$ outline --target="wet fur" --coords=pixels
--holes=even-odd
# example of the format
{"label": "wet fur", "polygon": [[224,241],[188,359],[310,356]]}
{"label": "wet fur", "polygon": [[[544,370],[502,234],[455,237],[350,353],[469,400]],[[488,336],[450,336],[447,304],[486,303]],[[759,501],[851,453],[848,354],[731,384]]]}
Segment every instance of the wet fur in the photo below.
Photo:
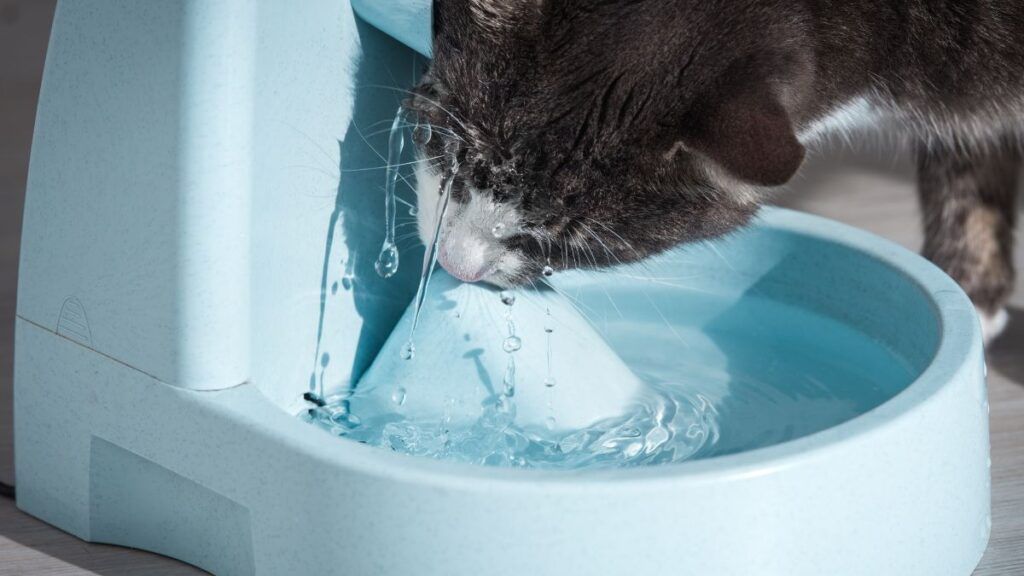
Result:
{"label": "wet fur", "polygon": [[861,122],[894,124],[917,151],[926,239],[924,253],[959,281],[983,313],[993,315],[1004,305],[1013,285],[1012,243],[1024,108],[1024,2],[1013,0],[924,1],[836,0],[436,0],[434,59],[410,106],[440,129],[423,153],[446,158],[439,171],[457,159],[461,166],[452,195],[457,207],[473,195],[485,195],[515,215],[517,234],[502,239],[502,250],[517,263],[487,279],[503,285],[530,280],[547,261],[555,267],[596,266],[636,260],[678,244],[714,237],[746,224],[755,213],[765,189],[785,183],[801,164],[806,146],[830,131]]}

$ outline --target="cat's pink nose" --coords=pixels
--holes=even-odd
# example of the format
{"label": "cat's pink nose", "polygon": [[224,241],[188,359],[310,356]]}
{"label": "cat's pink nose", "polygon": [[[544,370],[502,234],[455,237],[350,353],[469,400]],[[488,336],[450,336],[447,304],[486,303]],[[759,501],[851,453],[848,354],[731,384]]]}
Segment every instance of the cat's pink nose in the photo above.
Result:
{"label": "cat's pink nose", "polygon": [[486,250],[465,242],[441,242],[438,253],[438,261],[445,270],[454,277],[464,282],[476,282],[484,278],[490,270],[490,263],[486,257]]}

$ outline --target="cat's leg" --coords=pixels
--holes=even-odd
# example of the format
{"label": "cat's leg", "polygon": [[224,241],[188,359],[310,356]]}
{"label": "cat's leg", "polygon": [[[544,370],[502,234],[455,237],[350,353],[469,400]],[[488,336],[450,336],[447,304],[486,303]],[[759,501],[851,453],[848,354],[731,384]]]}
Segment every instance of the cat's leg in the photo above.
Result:
{"label": "cat's leg", "polygon": [[974,303],[981,318],[985,338],[988,342],[1002,331],[1007,321],[1005,304],[1012,290],[1015,275],[1013,267],[1013,231],[1016,219],[1016,199],[1021,161],[1021,150],[1017,138],[1006,137],[984,143],[965,145],[933,142],[919,145],[917,153],[920,198],[923,214],[925,240],[923,254],[944,270],[959,283]]}

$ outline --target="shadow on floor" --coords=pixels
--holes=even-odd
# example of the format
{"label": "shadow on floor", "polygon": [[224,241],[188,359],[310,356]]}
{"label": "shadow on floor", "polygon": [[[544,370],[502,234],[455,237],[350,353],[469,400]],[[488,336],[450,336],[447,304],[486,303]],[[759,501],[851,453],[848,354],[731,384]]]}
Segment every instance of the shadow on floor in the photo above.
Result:
{"label": "shadow on floor", "polygon": [[0,497],[0,558],[4,559],[0,566],[0,574],[75,574],[73,566],[85,572],[102,576],[193,576],[207,573],[187,564],[154,553],[110,545],[87,543],[72,535],[55,528],[17,509],[12,500]]}

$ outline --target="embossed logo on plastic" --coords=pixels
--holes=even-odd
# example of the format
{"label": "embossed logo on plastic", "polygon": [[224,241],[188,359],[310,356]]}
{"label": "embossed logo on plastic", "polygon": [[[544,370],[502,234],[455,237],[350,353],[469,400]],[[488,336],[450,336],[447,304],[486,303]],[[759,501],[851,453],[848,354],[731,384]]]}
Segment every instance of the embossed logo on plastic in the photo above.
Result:
{"label": "embossed logo on plastic", "polygon": [[86,345],[91,345],[91,332],[86,312],[81,302],[76,297],[68,297],[63,304],[61,310],[57,328],[57,333],[62,336],[79,342]]}

